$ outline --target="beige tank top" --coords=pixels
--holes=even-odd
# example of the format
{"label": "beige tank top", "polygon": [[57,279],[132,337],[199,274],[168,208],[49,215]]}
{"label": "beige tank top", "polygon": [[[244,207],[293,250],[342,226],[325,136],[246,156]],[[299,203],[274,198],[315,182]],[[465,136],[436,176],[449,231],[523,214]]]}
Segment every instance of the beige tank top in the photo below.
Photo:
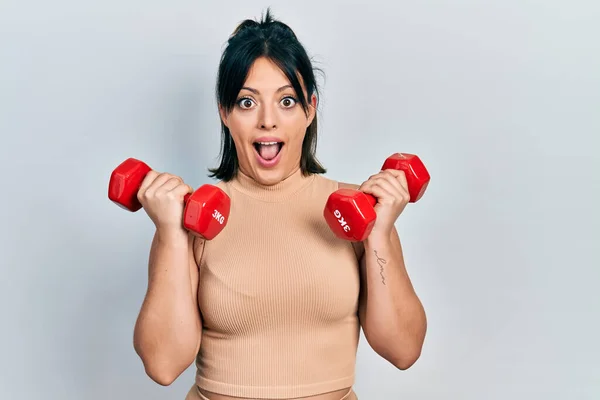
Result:
{"label": "beige tank top", "polygon": [[231,197],[231,209],[228,224],[217,237],[201,246],[198,299],[203,321],[201,345],[196,361],[196,384],[202,389],[230,396],[252,398],[289,398],[310,396],[350,387],[354,384],[356,354],[359,338],[358,304],[360,282],[357,256],[353,243],[336,238],[324,220],[323,211],[328,196],[338,188],[338,183],[321,175],[304,176],[300,170],[275,186],[264,187],[240,172],[234,181],[217,183]]}

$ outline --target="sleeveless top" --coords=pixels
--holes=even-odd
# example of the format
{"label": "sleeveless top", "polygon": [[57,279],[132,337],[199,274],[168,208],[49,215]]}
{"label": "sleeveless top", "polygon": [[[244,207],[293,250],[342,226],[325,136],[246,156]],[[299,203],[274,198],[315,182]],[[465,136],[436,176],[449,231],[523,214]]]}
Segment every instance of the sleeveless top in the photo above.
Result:
{"label": "sleeveless top", "polygon": [[289,398],[315,395],[353,386],[355,377],[355,363],[359,336],[358,303],[360,284],[359,263],[353,243],[336,237],[325,222],[323,212],[328,196],[339,187],[337,182],[316,174],[305,177],[300,169],[275,186],[264,186],[240,172],[233,181],[216,183],[232,198],[228,224],[212,241],[196,241],[195,250],[199,265],[198,301],[203,321],[203,328],[200,349],[196,359],[196,385],[205,390],[236,397],[263,398]]}

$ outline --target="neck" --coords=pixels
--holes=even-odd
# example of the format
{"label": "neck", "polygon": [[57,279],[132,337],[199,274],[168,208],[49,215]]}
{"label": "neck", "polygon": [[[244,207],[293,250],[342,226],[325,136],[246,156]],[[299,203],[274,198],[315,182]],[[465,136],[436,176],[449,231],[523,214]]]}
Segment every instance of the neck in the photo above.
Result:
{"label": "neck", "polygon": [[231,182],[233,187],[242,192],[252,197],[265,201],[274,201],[272,202],[282,201],[293,197],[295,193],[302,189],[313,180],[314,175],[304,176],[300,167],[298,167],[280,181],[274,184],[270,185],[263,184],[259,182],[251,176],[239,170],[236,176]]}

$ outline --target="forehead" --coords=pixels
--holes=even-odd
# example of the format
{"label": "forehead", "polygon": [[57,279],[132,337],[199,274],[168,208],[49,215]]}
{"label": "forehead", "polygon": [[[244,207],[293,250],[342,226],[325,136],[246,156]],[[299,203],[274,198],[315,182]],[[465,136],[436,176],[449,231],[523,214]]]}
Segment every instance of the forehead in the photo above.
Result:
{"label": "forehead", "polygon": [[285,85],[290,85],[291,83],[281,69],[272,61],[264,57],[261,57],[255,60],[250,69],[244,85],[263,91],[275,91]]}

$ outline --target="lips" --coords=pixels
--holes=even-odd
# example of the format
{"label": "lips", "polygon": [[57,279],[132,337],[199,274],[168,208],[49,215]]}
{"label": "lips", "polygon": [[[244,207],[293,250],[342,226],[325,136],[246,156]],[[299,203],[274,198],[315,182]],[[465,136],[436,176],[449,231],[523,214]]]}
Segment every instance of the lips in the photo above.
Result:
{"label": "lips", "polygon": [[259,155],[264,159],[268,161],[274,159],[278,155],[281,150],[283,146],[283,142],[254,142],[254,146]]}
{"label": "lips", "polygon": [[282,156],[282,152],[281,151],[285,144],[285,142],[279,138],[275,137],[260,137],[253,142],[253,146],[255,149],[256,159],[259,165],[263,168],[273,168],[278,164]]}
{"label": "lips", "polygon": [[261,158],[268,162],[274,159],[277,157],[285,143],[280,139],[275,137],[262,137],[257,139],[252,143],[256,151]]}

